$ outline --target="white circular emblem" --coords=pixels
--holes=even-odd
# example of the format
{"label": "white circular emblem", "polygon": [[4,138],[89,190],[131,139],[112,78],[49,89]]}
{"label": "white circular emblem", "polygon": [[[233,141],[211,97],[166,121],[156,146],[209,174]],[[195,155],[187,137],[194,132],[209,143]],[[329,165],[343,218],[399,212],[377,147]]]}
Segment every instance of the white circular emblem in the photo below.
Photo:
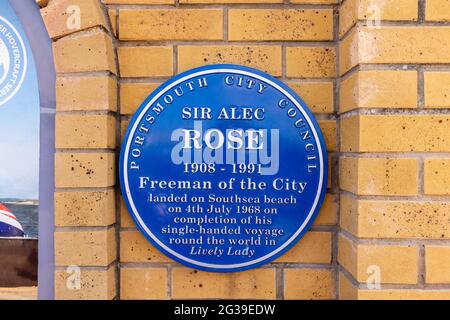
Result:
{"label": "white circular emblem", "polygon": [[24,80],[27,68],[27,52],[22,38],[16,28],[7,20],[4,17],[0,16],[0,106],[4,104],[12,98],[19,90]]}

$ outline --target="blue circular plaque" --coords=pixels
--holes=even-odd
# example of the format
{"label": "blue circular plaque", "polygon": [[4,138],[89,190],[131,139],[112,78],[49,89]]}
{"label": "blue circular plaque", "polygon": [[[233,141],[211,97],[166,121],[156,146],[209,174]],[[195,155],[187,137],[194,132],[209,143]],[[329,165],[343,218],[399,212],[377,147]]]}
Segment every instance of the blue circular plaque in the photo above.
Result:
{"label": "blue circular plaque", "polygon": [[234,65],[210,65],[185,72],[164,83],[147,98],[132,118],[123,141],[119,166],[122,194],[134,222],[150,242],[166,255],[183,264],[196,269],[217,272],[236,272],[256,267],[276,259],[296,243],[312,225],[324,199],[327,180],[327,156],[323,137],[317,123],[303,101],[283,83],[265,73],[251,68]]}

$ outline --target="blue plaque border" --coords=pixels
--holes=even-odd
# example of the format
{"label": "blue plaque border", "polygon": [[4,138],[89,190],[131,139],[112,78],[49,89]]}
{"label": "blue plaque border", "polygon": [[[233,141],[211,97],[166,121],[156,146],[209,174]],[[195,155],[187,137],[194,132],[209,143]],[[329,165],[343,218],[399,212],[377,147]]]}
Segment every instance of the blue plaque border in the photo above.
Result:
{"label": "blue plaque border", "polygon": [[[123,139],[120,153],[119,166],[119,174],[122,196],[133,221],[139,230],[147,239],[153,245],[160,251],[172,259],[186,266],[203,271],[224,273],[231,272],[239,272],[259,267],[272,261],[284,254],[298,242],[311,227],[321,208],[326,194],[328,175],[328,158],[324,139],[320,128],[312,113],[302,99],[290,88],[279,80],[264,72],[245,66],[230,64],[212,64],[188,70],[173,77],[162,84],[147,97],[134,114],[130,121]],[[318,149],[320,165],[320,172],[319,185],[313,206],[304,222],[296,232],[289,240],[268,255],[243,263],[222,265],[200,262],[181,255],[164,245],[147,227],[143,222],[133,203],[129,190],[125,158],[128,154],[132,136],[142,118],[154,101],[174,86],[188,79],[211,73],[226,73],[232,72],[256,78],[272,86],[287,96],[305,117],[312,130]]]}

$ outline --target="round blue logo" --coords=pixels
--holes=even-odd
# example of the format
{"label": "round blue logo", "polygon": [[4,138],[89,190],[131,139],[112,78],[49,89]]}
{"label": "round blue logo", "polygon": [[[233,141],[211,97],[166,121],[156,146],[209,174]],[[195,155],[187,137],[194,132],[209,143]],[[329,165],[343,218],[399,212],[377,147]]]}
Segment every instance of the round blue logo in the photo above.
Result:
{"label": "round blue logo", "polygon": [[27,68],[27,52],[22,37],[15,27],[4,17],[0,16],[0,106],[4,104],[12,98],[19,90],[24,80]]}
{"label": "round blue logo", "polygon": [[192,268],[216,272],[234,272],[256,267],[276,259],[296,243],[312,225],[325,196],[327,177],[327,156],[324,142],[319,126],[305,104],[294,92],[281,82],[267,74],[251,68],[234,65],[210,65],[185,72],[164,83],[147,98],[132,118],[123,141],[119,166],[122,194],[132,218],[140,230],[154,246],[173,259]]}

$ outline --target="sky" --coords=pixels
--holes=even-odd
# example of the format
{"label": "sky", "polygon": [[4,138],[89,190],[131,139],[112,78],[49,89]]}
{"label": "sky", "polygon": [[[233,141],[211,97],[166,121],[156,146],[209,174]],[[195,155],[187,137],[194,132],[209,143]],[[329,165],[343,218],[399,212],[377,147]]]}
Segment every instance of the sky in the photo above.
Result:
{"label": "sky", "polygon": [[18,30],[26,44],[28,56],[28,64],[27,73],[23,85],[14,97],[5,104],[0,106],[0,198],[38,199],[39,165],[39,94],[35,67],[30,47],[26,39],[25,34],[7,1],[0,1],[0,16],[6,17]]}

